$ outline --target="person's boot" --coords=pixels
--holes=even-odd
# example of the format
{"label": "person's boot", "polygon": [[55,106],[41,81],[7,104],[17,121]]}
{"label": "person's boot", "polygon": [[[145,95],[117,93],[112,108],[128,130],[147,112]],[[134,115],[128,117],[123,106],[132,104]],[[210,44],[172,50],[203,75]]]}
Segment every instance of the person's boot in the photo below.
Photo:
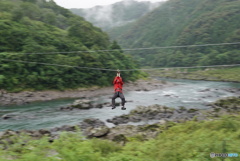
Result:
{"label": "person's boot", "polygon": [[112,109],[115,109],[116,107],[112,105]]}
{"label": "person's boot", "polygon": [[120,109],[125,110],[126,110],[126,108],[124,106]]}

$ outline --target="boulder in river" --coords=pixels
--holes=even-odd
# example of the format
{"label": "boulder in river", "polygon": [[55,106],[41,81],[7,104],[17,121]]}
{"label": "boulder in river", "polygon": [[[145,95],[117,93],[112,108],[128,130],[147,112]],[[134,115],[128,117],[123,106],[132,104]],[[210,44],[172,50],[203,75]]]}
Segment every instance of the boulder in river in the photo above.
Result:
{"label": "boulder in river", "polygon": [[103,108],[105,106],[110,106],[112,105],[108,102],[103,103],[99,103],[92,101],[88,99],[77,99],[79,100],[75,100],[74,103],[66,107],[61,107],[60,110],[73,110],[74,108],[78,109],[82,109],[84,110],[94,108]]}
{"label": "boulder in river", "polygon": [[88,137],[101,137],[107,135],[108,131],[109,133],[109,128],[106,126],[104,122],[98,119],[90,118],[88,119],[83,120],[83,122],[81,122],[79,126],[83,132],[83,134],[87,136]]}
{"label": "boulder in river", "polygon": [[102,137],[108,134],[109,130],[110,129],[106,126],[100,126],[102,127],[93,128],[95,127],[90,127],[85,130],[84,129],[84,134],[88,137]]}
{"label": "boulder in river", "polygon": [[84,119],[80,124],[80,128],[82,129],[86,129],[90,127],[94,127],[98,128],[96,127],[106,126],[104,122],[98,119],[90,118],[86,119]]}
{"label": "boulder in river", "polygon": [[2,119],[6,120],[14,117],[13,115],[6,114],[2,116]]}
{"label": "boulder in river", "polygon": [[60,110],[67,111],[73,110],[75,108],[71,106],[67,106],[65,107],[60,107]]}
{"label": "boulder in river", "polygon": [[91,100],[85,99],[78,99],[80,100],[75,100],[73,104],[72,103],[71,107],[82,109],[88,109],[92,108],[92,105]]}

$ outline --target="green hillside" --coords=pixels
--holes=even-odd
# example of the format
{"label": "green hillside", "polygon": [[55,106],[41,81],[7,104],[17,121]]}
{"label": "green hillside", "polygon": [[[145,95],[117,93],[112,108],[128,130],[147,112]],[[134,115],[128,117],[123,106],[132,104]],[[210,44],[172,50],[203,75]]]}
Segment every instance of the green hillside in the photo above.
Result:
{"label": "green hillside", "polygon": [[[136,64],[133,63],[132,59],[121,52],[120,48],[116,42],[110,42],[108,36],[98,28],[86,21],[81,17],[74,15],[70,11],[59,6],[52,0],[0,0],[0,85],[0,89],[4,89],[12,91],[16,91],[28,89],[34,89],[38,90],[47,89],[57,89],[74,88],[94,85],[98,85],[102,86],[107,85],[111,82],[115,74],[110,71],[100,71],[94,70],[43,65],[35,63],[10,62],[3,59],[7,59],[30,62],[37,62],[51,64],[55,64],[95,68],[122,69],[137,68]],[[125,81],[138,79],[139,73],[135,72],[129,72],[123,74]],[[118,49],[113,52],[89,52],[103,49]],[[57,52],[69,52],[71,51],[86,51],[84,52],[60,53]],[[38,54],[40,53],[48,53],[46,54]]]}
{"label": "green hillside", "polygon": [[[240,0],[217,0],[212,1],[206,0],[170,0],[165,3],[130,26],[125,26],[121,28],[116,28],[110,32],[112,39],[116,39],[123,47],[128,48],[162,47],[165,46],[177,46],[197,44],[212,44],[236,42],[240,41]],[[229,64],[240,63],[240,57],[239,52],[240,44],[236,45],[211,46],[199,47],[194,47],[151,50],[144,50],[131,53],[139,57],[143,65],[156,66],[187,66],[206,65]]]}

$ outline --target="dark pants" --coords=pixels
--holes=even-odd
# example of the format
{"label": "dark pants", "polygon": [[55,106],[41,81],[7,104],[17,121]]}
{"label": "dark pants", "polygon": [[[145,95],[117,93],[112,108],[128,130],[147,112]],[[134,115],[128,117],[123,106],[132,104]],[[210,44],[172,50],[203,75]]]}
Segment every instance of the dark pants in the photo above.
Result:
{"label": "dark pants", "polygon": [[122,102],[122,106],[126,105],[125,104],[125,98],[123,94],[124,93],[119,92],[115,92],[112,98],[112,106],[115,107],[115,99],[118,97],[120,97]]}

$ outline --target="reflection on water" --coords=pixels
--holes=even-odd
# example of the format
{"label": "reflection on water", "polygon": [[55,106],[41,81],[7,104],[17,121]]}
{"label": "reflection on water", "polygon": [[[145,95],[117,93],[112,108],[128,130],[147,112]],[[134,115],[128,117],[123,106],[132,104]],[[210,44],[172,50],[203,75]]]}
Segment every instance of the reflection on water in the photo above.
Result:
{"label": "reflection on water", "polygon": [[[7,114],[12,116],[14,118],[6,120],[0,119],[0,131],[8,129],[16,130],[21,129],[34,129],[49,128],[58,127],[64,125],[73,125],[77,124],[86,118],[98,118],[104,121],[115,116],[129,113],[129,111],[135,108],[139,105],[148,106],[148,105],[157,104],[165,105],[169,107],[177,108],[181,106],[188,108],[199,108],[201,109],[210,108],[206,105],[221,98],[232,96],[236,96],[238,94],[228,89],[236,88],[240,88],[240,83],[215,82],[209,81],[200,81],[182,80],[166,79],[169,81],[177,83],[177,85],[173,87],[169,87],[164,89],[159,89],[151,91],[135,91],[124,93],[127,101],[126,106],[127,110],[123,111],[119,108],[112,110],[111,107],[104,107],[101,109],[79,110],[75,109],[71,111],[61,111],[59,107],[65,106],[73,102],[73,99],[33,103],[27,105],[17,106],[4,107],[0,107],[0,116]],[[97,101],[102,102],[110,102],[110,95],[100,97]],[[111,123],[107,123],[108,126],[113,126]],[[119,97],[115,101],[120,102]]]}

